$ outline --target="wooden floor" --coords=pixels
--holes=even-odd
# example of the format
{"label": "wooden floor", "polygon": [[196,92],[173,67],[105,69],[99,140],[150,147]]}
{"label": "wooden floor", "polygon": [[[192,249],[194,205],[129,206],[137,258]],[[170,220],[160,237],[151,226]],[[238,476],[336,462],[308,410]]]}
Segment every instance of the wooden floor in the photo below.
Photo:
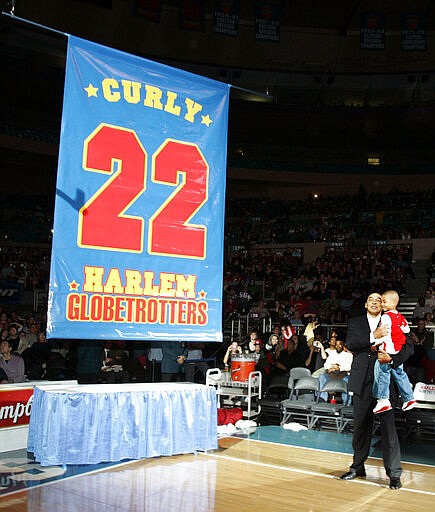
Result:
{"label": "wooden floor", "polygon": [[131,462],[98,472],[63,480],[0,498],[0,512],[104,512],[127,511],[173,512],[192,512],[315,511],[426,511],[434,510],[435,496],[435,466],[404,463],[403,488],[397,492],[388,488],[381,460],[369,459],[366,468],[368,474],[366,479],[357,479],[346,483],[336,478],[346,470],[352,459],[349,455],[236,438],[220,439],[220,449],[206,454],[173,456]]}

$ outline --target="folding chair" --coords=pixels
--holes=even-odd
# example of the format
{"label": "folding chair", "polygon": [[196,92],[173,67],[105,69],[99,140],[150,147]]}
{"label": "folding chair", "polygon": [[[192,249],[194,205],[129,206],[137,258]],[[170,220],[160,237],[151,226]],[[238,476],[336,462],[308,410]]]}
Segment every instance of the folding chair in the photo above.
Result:
{"label": "folding chair", "polygon": [[346,394],[348,398],[347,397],[346,403],[342,403],[346,406],[349,399],[348,392],[348,386],[347,382],[342,379],[330,379],[325,383],[320,391],[322,393],[326,392],[326,393],[335,395],[342,394]]}
{"label": "folding chair", "polygon": [[304,367],[297,367],[292,369],[291,368],[288,380],[288,388],[290,391],[289,398],[293,400],[294,391],[294,387],[297,381],[302,378],[307,377],[311,377],[311,373],[309,369]]}
{"label": "folding chair", "polygon": [[[310,427],[311,408],[319,401],[319,383],[318,379],[311,377],[302,377],[295,384],[292,389],[295,400],[290,398],[281,402],[283,410],[283,417],[281,423],[283,426],[290,418],[304,422],[309,429]],[[300,392],[306,392],[301,396],[305,397],[300,399]],[[314,396],[306,396],[311,393]]]}
{"label": "folding chair", "polygon": [[[343,418],[340,412],[346,404],[328,403],[318,403],[312,406],[311,411],[310,424],[309,428],[326,427],[334,426],[337,432],[342,432],[343,427]],[[345,393],[347,394],[348,389],[347,384],[344,380],[340,379],[339,380],[331,379],[325,383],[320,392],[326,392],[332,394]]]}
{"label": "folding chair", "polygon": [[288,388],[289,374],[285,374],[276,376],[272,379],[265,392],[264,397],[270,399],[275,398],[279,398],[279,402],[280,401],[288,396]]}

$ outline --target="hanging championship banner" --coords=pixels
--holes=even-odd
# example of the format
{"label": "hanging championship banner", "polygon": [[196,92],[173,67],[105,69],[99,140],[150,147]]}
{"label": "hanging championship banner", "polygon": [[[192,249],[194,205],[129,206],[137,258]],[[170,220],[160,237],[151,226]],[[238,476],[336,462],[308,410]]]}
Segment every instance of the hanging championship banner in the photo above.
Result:
{"label": "hanging championship banner", "polygon": [[267,41],[280,42],[280,4],[274,0],[256,0],[254,4],[255,28],[255,39]]}
{"label": "hanging championship banner", "polygon": [[203,32],[205,24],[205,0],[180,0],[180,12],[179,10],[180,28],[186,30],[199,31]]}
{"label": "hanging championship banner", "polygon": [[234,36],[238,36],[239,32],[240,1],[241,0],[215,0],[213,12],[213,24],[212,28],[213,32],[226,35]]}
{"label": "hanging championship banner", "polygon": [[161,0],[134,0],[133,8],[133,12],[135,16],[140,17],[147,20],[159,23],[161,16]]}
{"label": "hanging championship banner", "polygon": [[56,196],[47,333],[50,338],[158,340],[221,341],[225,180],[229,85],[211,80],[70,36],[68,48]]}
{"label": "hanging championship banner", "polygon": [[402,13],[400,17],[401,29],[401,42],[403,51],[426,51],[426,19],[424,14],[404,14]]}
{"label": "hanging championship banner", "polygon": [[363,13],[360,18],[360,49],[381,50],[385,50],[385,15],[383,14]]}

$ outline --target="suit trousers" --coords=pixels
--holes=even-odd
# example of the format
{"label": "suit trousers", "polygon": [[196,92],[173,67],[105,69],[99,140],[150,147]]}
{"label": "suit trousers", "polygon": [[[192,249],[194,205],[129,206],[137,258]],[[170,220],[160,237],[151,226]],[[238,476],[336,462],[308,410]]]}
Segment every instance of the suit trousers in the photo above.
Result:
{"label": "suit trousers", "polygon": [[[353,462],[351,466],[357,473],[364,469],[364,464],[369,455],[372,437],[374,417],[373,411],[376,401],[372,395],[372,385],[363,387],[361,395],[353,395],[354,419],[354,427],[352,444],[354,452]],[[400,478],[402,471],[400,459],[401,457],[400,445],[397,433],[393,410],[378,414],[380,422],[382,443],[382,455],[387,476],[390,478]]]}

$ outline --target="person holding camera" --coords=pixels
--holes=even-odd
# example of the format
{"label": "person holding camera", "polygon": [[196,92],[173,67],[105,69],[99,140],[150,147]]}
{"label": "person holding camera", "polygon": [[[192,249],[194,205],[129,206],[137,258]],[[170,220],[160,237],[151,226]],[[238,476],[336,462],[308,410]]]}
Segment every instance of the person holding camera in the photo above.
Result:
{"label": "person holding camera", "polygon": [[314,377],[318,377],[320,374],[324,373],[324,365],[326,358],[327,360],[328,355],[324,348],[323,344],[321,340],[321,334],[315,336],[315,339],[309,347],[309,352],[307,357],[305,360],[305,365],[311,372]]}

